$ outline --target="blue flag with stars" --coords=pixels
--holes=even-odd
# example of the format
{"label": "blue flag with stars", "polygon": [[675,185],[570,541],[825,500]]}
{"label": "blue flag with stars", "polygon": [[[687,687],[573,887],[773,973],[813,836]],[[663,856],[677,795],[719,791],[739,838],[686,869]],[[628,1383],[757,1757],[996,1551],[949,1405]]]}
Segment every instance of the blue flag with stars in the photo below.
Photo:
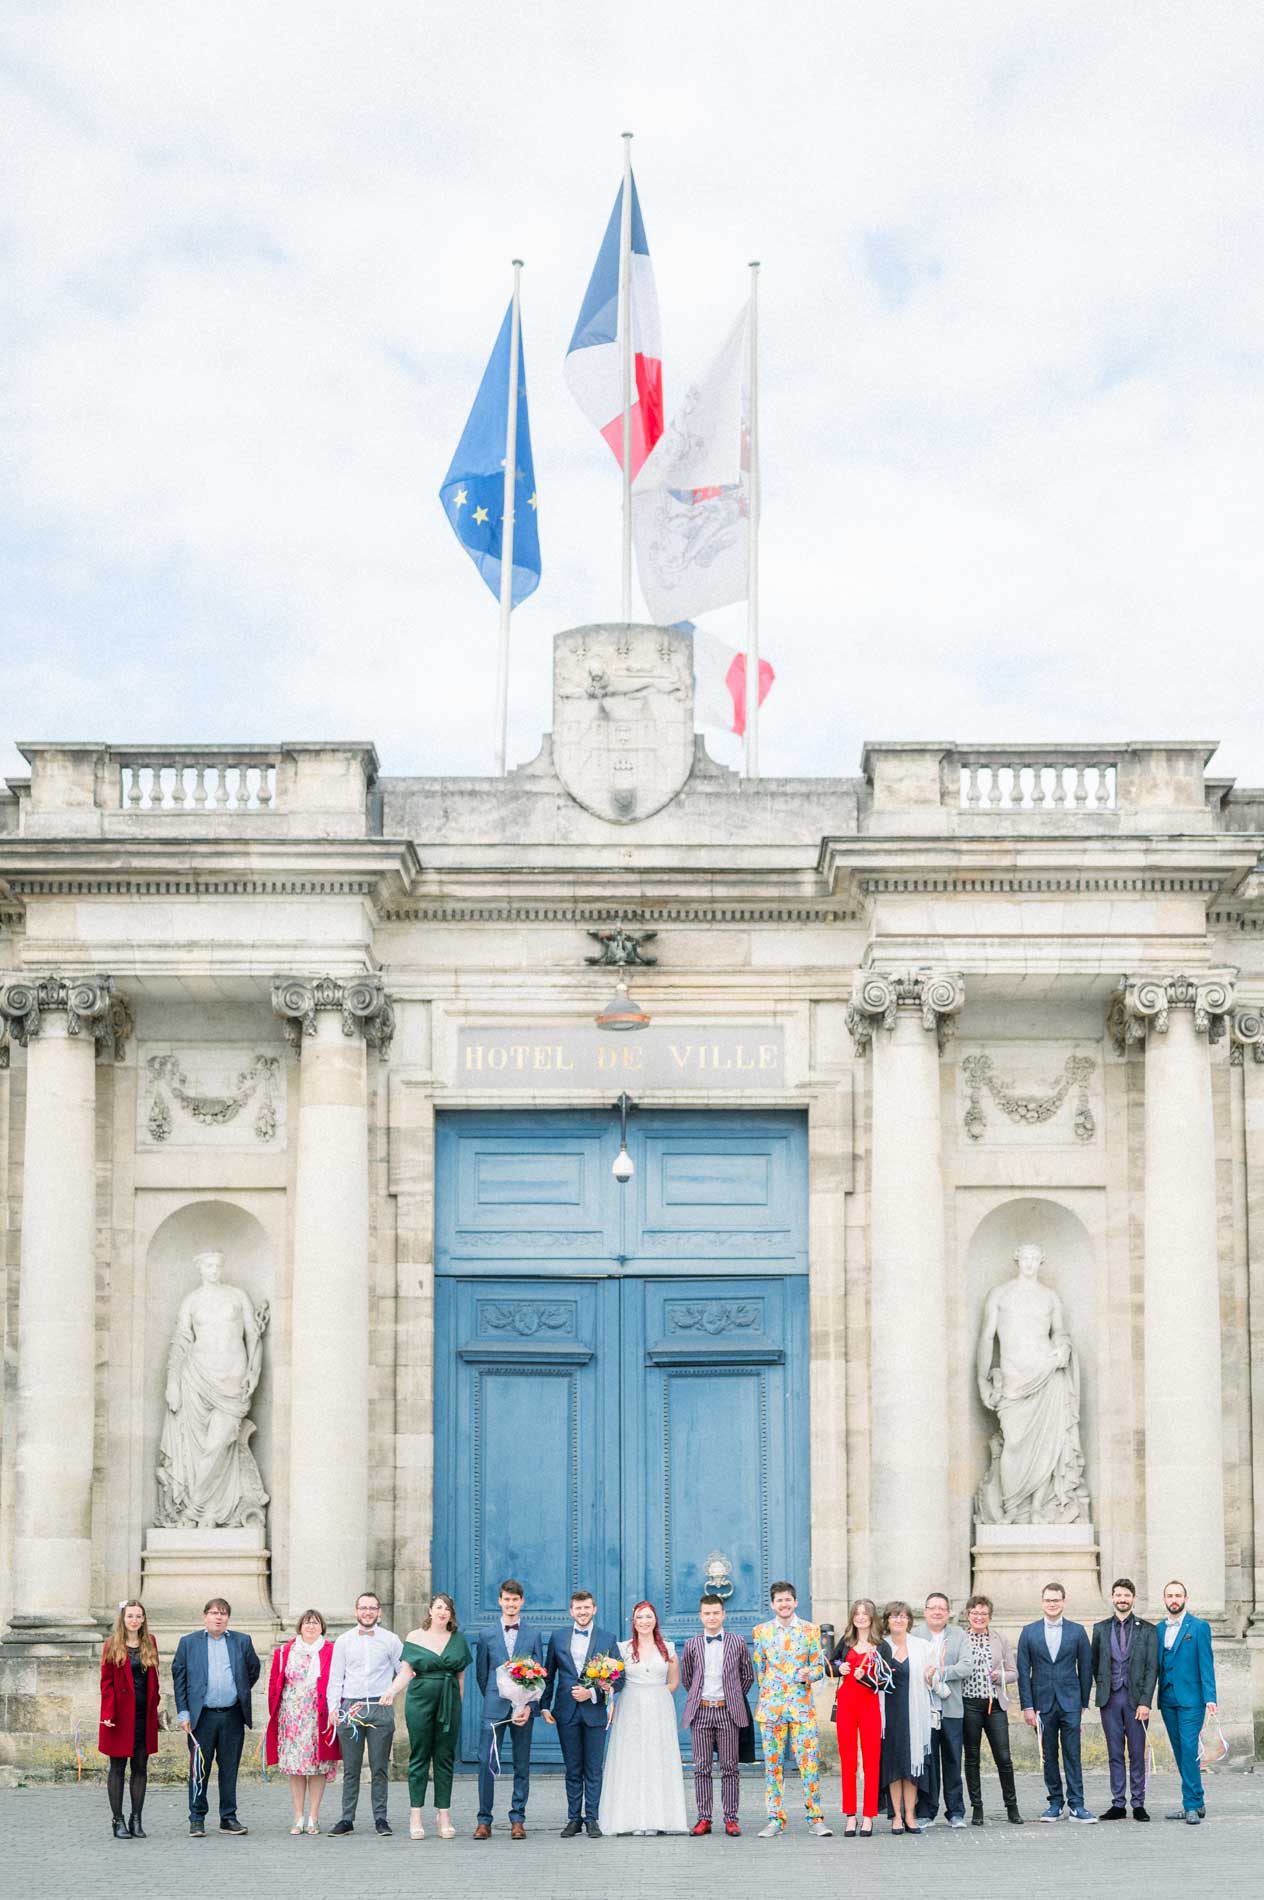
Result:
{"label": "blue flag with stars", "polygon": [[[440,491],[440,499],[457,538],[466,549],[492,594],[499,599],[501,581],[505,451],[507,434],[512,302],[506,314],[454,457]],[[524,360],[520,327],[517,400],[516,475],[513,546],[512,605],[517,606],[537,588],[541,574],[536,491],[529,429]]]}

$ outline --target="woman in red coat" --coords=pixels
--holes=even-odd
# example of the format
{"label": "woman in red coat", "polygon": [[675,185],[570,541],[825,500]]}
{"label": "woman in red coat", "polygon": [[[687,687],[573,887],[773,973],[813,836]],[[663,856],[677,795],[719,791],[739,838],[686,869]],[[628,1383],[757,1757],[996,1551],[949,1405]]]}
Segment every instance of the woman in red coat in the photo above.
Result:
{"label": "woman in red coat", "polygon": [[[103,1646],[101,1665],[99,1751],[110,1759],[108,1788],[113,1834],[116,1839],[146,1838],[142,1822],[149,1756],[157,1752],[159,1696],[157,1649],[148,1627],[143,1604],[137,1599],[121,1604],[113,1631]],[[130,1821],[124,1821],[122,1812],[125,1770],[130,1759]]]}
{"label": "woman in red coat", "polygon": [[328,1685],[334,1645],[327,1639],[325,1617],[311,1608],[298,1618],[296,1637],[274,1648],[268,1688],[268,1721],[265,1758],[268,1766],[278,1766],[290,1780],[294,1813],[291,1834],[319,1834],[318,1815],[326,1784],[335,1777],[342,1750],[331,1728],[328,1709]]}

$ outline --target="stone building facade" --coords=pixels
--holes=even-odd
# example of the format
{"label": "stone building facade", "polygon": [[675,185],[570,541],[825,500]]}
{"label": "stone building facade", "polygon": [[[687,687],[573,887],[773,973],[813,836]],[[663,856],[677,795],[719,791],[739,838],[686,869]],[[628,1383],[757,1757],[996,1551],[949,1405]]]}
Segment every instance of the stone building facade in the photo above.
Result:
{"label": "stone building facade", "polygon": [[[164,748],[23,744],[31,772],[0,795],[0,1159],[5,1368],[0,1506],[1,1746],[12,1760],[54,1759],[92,1699],[96,1645],[119,1600],[143,1590],[163,1647],[217,1589],[262,1640],[312,1602],[343,1618],[366,1581],[406,1629],[432,1586],[453,1589],[469,1623],[491,1614],[502,1569],[530,1567],[528,1618],[564,1609],[568,1589],[597,1575],[612,1615],[647,1593],[687,1628],[704,1576],[719,1578],[743,1627],[787,1563],[814,1615],[841,1624],[851,1597],[989,1588],[1009,1624],[1037,1613],[1039,1585],[1058,1574],[1088,1621],[1117,1573],[1133,1575],[1151,1612],[1172,1575],[1213,1623],[1227,1732],[1240,1752],[1264,1707],[1264,881],[1264,796],[1211,776],[1209,742],[1055,746],[870,743],[855,777],[745,781],[714,764],[694,735],[687,649],[660,629],[599,628],[558,636],[554,736],[505,779],[391,778],[366,743]],[[172,1395],[219,1321],[180,1321],[210,1251],[262,1342],[232,1442],[254,1465],[265,1501],[221,1524],[208,1503],[172,1503]],[[987,1407],[988,1376],[1048,1342],[1041,1400]],[[988,1329],[1025,1245],[1035,1333]],[[612,1034],[594,1022],[622,981],[650,1027]],[[622,1094],[634,1180],[613,1180]],[[1013,1475],[1021,1451],[1040,1464],[1030,1510]]]}

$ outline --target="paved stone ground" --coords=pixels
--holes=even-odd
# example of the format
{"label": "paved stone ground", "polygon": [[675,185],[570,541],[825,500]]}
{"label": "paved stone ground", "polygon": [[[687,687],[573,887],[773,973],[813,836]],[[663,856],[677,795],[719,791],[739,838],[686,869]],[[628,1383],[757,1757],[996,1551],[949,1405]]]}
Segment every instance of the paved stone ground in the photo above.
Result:
{"label": "paved stone ground", "polygon": [[[526,1843],[512,1843],[503,1823],[486,1845],[472,1840],[473,1782],[458,1780],[454,1809],[462,1830],[452,1843],[438,1840],[429,1824],[423,1844],[407,1838],[406,1789],[392,1784],[390,1813],[398,1832],[389,1841],[360,1826],[350,1838],[290,1839],[288,1789],[242,1774],[240,1812],[252,1831],[246,1840],[217,1835],[214,1806],[206,1840],[189,1841],[184,1803],[178,1790],[156,1787],[146,1804],[147,1841],[115,1843],[101,1782],[0,1791],[0,1894],[7,1900],[162,1900],[209,1894],[220,1900],[325,1900],[432,1900],[497,1891],[530,1896],[582,1895],[584,1900],[778,1900],[787,1892],[872,1896],[880,1900],[980,1900],[984,1896],[1022,1896],[1022,1900],[1064,1900],[1078,1891],[1096,1900],[1257,1900],[1264,1889],[1264,1776],[1225,1772],[1208,1783],[1210,1820],[1197,1830],[1161,1821],[1177,1795],[1174,1777],[1160,1776],[1150,1794],[1154,1825],[1009,1827],[987,1786],[989,1825],[952,1833],[942,1825],[919,1840],[898,1841],[880,1832],[866,1845],[808,1837],[800,1809],[787,1834],[770,1842],[753,1838],[763,1819],[760,1781],[743,1781],[744,1838],[559,1840],[565,1807],[560,1779],[538,1776],[532,1789]],[[1022,1811],[1032,1818],[1045,1806],[1038,1778],[1024,1775],[1019,1783]],[[1092,1812],[1109,1804],[1103,1776],[1089,1775],[1086,1788]],[[825,1783],[826,1812],[832,1823],[839,1807],[839,1783]],[[329,1825],[338,1816],[337,1784],[326,1797]]]}

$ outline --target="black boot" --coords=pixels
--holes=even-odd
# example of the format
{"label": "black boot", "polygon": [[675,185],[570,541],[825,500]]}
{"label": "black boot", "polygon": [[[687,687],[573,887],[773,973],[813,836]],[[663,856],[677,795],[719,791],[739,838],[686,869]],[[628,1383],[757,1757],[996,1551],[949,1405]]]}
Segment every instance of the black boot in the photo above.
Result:
{"label": "black boot", "polygon": [[129,1823],[129,1830],[132,1838],[147,1838],[142,1825],[141,1812],[137,1811],[131,1815]]}
{"label": "black boot", "polygon": [[973,1804],[971,1820],[973,1826],[983,1826],[985,1823],[984,1810],[981,1804]]}
{"label": "black boot", "polygon": [[120,1815],[113,1818],[112,1823],[112,1831],[115,1839],[124,1840],[130,1840],[131,1836],[127,1824]]}

